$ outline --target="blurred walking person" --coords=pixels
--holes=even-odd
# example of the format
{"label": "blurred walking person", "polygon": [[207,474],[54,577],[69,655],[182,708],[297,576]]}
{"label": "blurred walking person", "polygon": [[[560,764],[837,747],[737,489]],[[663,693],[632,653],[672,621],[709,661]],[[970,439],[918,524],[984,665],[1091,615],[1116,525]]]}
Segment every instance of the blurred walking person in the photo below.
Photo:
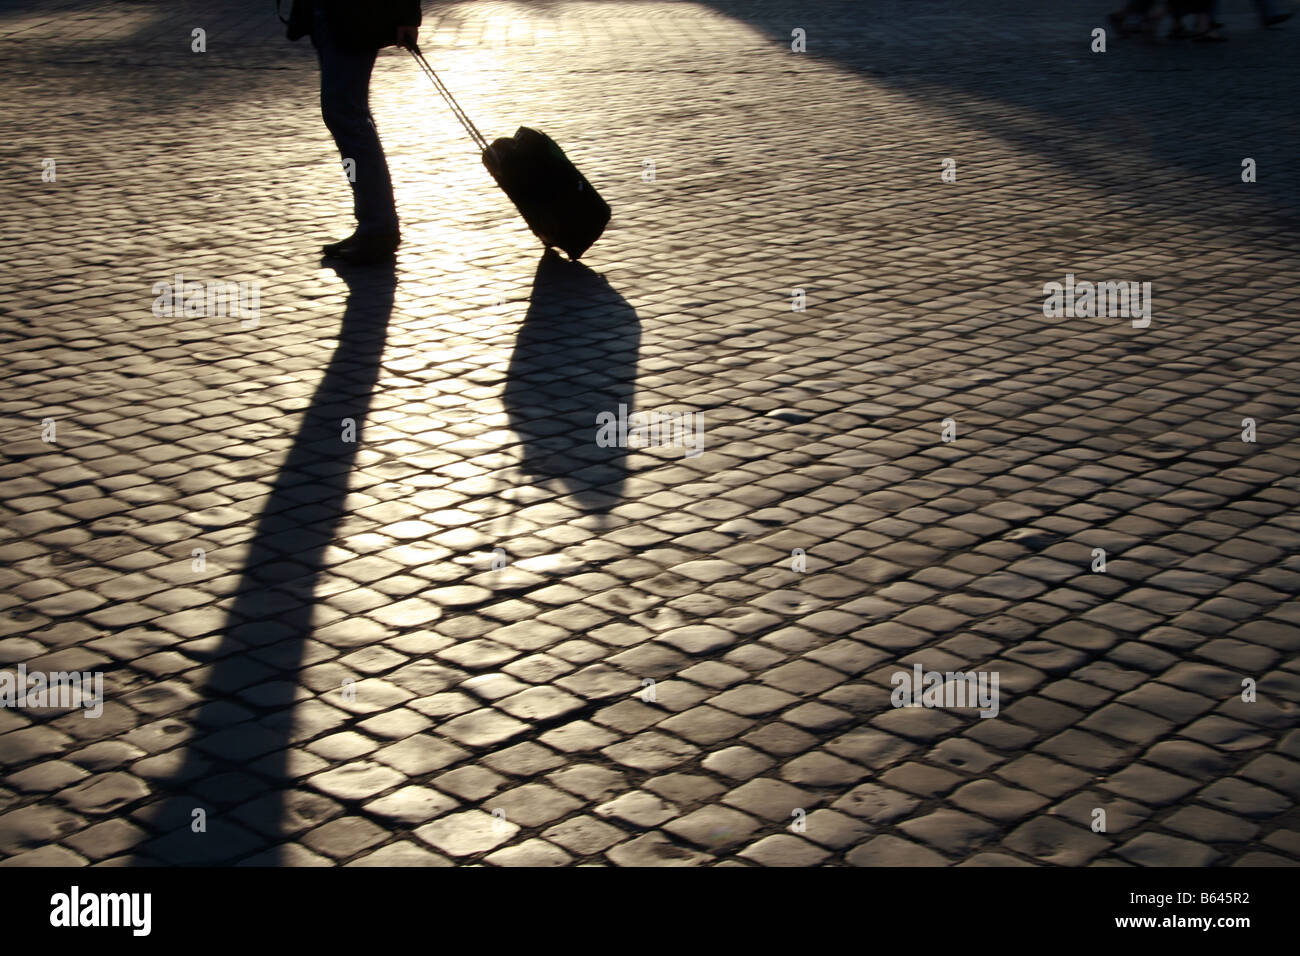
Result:
{"label": "blurred walking person", "polygon": [[1142,32],[1150,41],[1154,41],[1156,28],[1164,13],[1164,4],[1159,0],[1129,0],[1125,7],[1109,14],[1108,19],[1112,27],[1120,37],[1126,37],[1136,31]]}
{"label": "blurred walking person", "polygon": [[[1189,38],[1199,42],[1219,42],[1226,41],[1227,37],[1222,31],[1223,24],[1219,23],[1213,15],[1214,0],[1171,0],[1170,11],[1173,18],[1173,26],[1169,34],[1170,39]],[[1189,30],[1183,26],[1183,17],[1192,16],[1192,26]]]}

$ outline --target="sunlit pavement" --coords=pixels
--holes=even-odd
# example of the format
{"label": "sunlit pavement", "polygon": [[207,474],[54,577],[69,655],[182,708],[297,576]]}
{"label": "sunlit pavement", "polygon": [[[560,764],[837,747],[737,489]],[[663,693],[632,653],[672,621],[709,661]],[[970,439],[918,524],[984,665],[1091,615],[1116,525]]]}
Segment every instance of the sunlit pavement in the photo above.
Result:
{"label": "sunlit pavement", "polygon": [[[559,141],[614,207],[612,226],[579,266],[546,258],[408,56],[382,54],[372,102],[390,159],[406,234],[395,272],[323,268],[318,246],[350,231],[348,188],[319,115],[312,48],[286,42],[268,3],[92,2],[0,2],[4,390],[0,397],[0,667],[103,674],[103,710],[0,708],[0,855],[14,865],[239,862],[256,864],[1293,865],[1300,860],[1300,600],[1300,390],[1296,23],[1260,31],[1245,0],[1224,3],[1232,42],[1209,47],[1111,40],[1105,54],[1088,49],[1106,2],[427,2],[422,46],[489,138],[534,124]],[[997,716],[948,707],[893,708],[894,676],[917,667],[998,676]],[[1078,280],[1151,284],[1149,326],[1123,316],[1045,318],[1043,284]],[[623,412],[703,413],[702,447],[603,447],[596,421]],[[159,290],[177,277],[258,291],[253,318],[163,310]]]}

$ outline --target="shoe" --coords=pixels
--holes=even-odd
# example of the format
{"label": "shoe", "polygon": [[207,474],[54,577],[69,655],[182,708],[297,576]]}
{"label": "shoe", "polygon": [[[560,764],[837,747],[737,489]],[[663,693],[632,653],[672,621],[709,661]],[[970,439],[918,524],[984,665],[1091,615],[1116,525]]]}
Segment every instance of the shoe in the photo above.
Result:
{"label": "shoe", "polygon": [[1292,18],[1295,12],[1293,11],[1277,14],[1269,16],[1264,19],[1264,26],[1267,27],[1278,25]]}
{"label": "shoe", "polygon": [[355,233],[339,241],[327,244],[322,247],[322,254],[326,257],[332,257],[337,255],[357,238]]}
{"label": "shoe", "polygon": [[1229,37],[1211,30],[1192,35],[1193,42],[1203,43],[1216,42],[1226,42]]}
{"label": "shoe", "polygon": [[329,257],[352,265],[367,265],[393,261],[400,242],[400,236],[392,234],[360,237],[352,237],[346,241]]}

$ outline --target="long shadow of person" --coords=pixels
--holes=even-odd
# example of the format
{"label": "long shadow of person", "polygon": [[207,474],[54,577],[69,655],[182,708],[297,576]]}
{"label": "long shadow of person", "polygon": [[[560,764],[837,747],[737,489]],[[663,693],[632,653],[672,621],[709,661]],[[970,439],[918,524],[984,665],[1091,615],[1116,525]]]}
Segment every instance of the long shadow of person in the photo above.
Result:
{"label": "long shadow of person", "polygon": [[218,864],[242,861],[273,865],[282,862],[286,791],[293,787],[287,755],[302,714],[295,714],[299,680],[326,552],[343,518],[349,477],[362,437],[362,426],[377,379],[396,288],[394,267],[342,267],[335,269],[349,288],[338,342],[258,519],[237,592],[219,640],[182,760],[174,773],[156,787],[164,793],[162,803],[146,810],[145,820],[157,837],[137,848],[134,863]]}
{"label": "long shadow of person", "polygon": [[519,466],[525,476],[550,485],[586,512],[603,513],[619,503],[626,477],[626,448],[615,445],[604,447],[597,442],[597,416],[602,413],[632,415],[641,325],[634,309],[601,276],[580,263],[568,261],[548,249],[536,271],[527,312],[511,357],[503,399],[511,429],[522,438],[523,454]]}

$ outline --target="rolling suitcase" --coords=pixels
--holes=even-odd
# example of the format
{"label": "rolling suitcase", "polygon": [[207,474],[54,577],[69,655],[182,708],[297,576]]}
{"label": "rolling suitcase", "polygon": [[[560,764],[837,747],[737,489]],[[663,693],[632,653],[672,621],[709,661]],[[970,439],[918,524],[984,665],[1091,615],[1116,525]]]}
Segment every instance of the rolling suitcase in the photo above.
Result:
{"label": "rolling suitcase", "polygon": [[489,144],[464,112],[417,48],[410,51],[481,152],[484,165],[544,245],[561,249],[573,260],[577,260],[601,235],[610,218],[610,207],[552,139],[539,131],[521,126],[513,137],[501,138]]}

